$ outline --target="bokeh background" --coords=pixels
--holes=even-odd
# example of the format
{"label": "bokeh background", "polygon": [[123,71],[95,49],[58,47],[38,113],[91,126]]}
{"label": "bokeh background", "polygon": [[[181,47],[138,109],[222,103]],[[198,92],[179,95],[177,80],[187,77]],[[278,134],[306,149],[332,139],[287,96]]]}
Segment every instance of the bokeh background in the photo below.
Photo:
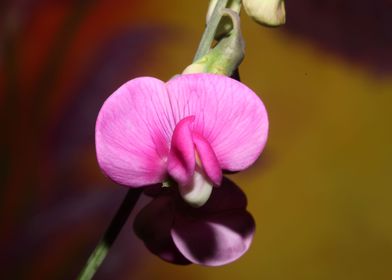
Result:
{"label": "bokeh background", "polygon": [[[257,92],[266,104],[270,117],[270,138],[266,149],[259,161],[248,171],[231,176],[248,194],[249,208],[257,223],[257,231],[251,249],[237,262],[223,267],[177,266],[166,263],[149,253],[133,234],[131,217],[95,279],[265,279],[271,280],[392,279],[392,2],[387,0],[332,0],[328,1],[299,0],[286,2],[287,24],[278,30],[259,27],[242,13],[242,29],[247,46],[245,60],[240,69],[242,81]],[[166,80],[183,70],[191,61],[203,30],[207,1],[159,0],[142,1],[124,0],[4,0],[0,2],[1,42],[0,79],[1,128],[0,145],[0,270],[2,279],[73,279],[81,269],[125,194],[126,190],[109,182],[101,173],[96,163],[94,143],[94,125],[99,108],[106,97],[124,82],[138,76],[153,76]]]}

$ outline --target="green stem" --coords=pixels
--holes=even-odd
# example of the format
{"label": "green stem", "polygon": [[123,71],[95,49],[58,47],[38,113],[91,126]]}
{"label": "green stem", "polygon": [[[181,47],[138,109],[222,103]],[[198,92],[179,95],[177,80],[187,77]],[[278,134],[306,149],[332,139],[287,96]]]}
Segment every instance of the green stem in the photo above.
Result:
{"label": "green stem", "polygon": [[207,24],[206,28],[202,36],[201,40],[194,58],[193,63],[202,57],[207,54],[210,49],[212,42],[213,42],[216,30],[222,17],[222,10],[227,6],[228,0],[218,0],[210,19]]}
{"label": "green stem", "polygon": [[111,222],[108,228],[103,237],[91,255],[82,271],[79,275],[77,279],[80,280],[88,280],[92,278],[103,261],[108,253],[110,248],[116,239],[123,226],[127,220],[129,215],[133,209],[141,193],[141,189],[130,189],[127,194],[125,198]]}

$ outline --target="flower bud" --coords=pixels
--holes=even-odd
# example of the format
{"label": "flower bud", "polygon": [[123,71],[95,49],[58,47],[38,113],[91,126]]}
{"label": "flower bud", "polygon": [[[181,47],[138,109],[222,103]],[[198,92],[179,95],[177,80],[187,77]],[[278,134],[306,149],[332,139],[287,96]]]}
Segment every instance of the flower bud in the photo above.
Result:
{"label": "flower bud", "polygon": [[243,0],[243,3],[246,13],[251,17],[257,22],[263,25],[270,26],[277,26],[282,25],[286,22],[285,15],[285,7],[284,0]]}

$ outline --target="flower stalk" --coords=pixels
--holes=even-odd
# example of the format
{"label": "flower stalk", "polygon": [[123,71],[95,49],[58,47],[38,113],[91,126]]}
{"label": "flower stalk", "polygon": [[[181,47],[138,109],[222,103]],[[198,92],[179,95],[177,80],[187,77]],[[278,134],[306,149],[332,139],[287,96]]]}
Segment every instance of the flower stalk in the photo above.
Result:
{"label": "flower stalk", "polygon": [[198,60],[207,54],[210,49],[212,43],[217,29],[220,21],[223,15],[222,10],[227,6],[228,0],[218,0],[212,13],[211,16],[208,21],[207,24],[206,28],[203,34],[199,45],[195,55],[193,61],[194,62]]}
{"label": "flower stalk", "polygon": [[195,61],[184,70],[182,74],[199,73],[210,73],[219,74],[227,76],[232,76],[236,69],[238,68],[244,57],[244,51],[245,47],[240,28],[240,19],[238,13],[230,9],[226,8],[221,11],[221,15],[228,16],[231,21],[232,30],[227,35],[221,39],[213,49],[209,50],[207,54],[200,58],[199,60]]}

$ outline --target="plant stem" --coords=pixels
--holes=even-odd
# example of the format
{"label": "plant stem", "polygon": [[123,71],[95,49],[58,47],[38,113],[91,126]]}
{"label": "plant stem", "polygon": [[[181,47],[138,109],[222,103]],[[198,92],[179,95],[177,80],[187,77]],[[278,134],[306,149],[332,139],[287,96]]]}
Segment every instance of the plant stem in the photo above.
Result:
{"label": "plant stem", "polygon": [[79,275],[77,279],[80,280],[87,280],[92,279],[97,270],[107,255],[110,248],[116,239],[119,233],[127,220],[129,215],[133,209],[141,193],[141,189],[130,189],[129,190],[125,198],[111,222],[101,241],[100,241],[91,255],[82,271]]}
{"label": "plant stem", "polygon": [[194,62],[196,61],[208,53],[214,38],[216,30],[222,17],[222,10],[227,6],[228,0],[218,0],[210,19],[207,23],[207,25],[202,37],[193,61]]}

